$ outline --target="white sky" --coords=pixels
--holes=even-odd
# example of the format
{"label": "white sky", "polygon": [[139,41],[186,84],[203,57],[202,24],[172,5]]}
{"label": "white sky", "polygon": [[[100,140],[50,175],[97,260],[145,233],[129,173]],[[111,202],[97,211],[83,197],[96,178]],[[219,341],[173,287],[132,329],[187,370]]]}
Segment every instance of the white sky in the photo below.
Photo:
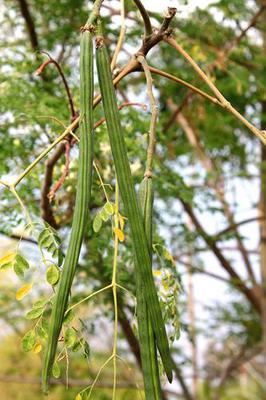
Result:
{"label": "white sky", "polygon": [[156,0],[141,0],[144,5],[148,10],[157,11],[159,12],[162,11],[168,7],[175,7],[180,11],[185,12],[183,11],[188,12],[192,11],[196,7],[205,8],[208,4],[216,2],[213,0],[189,0],[187,6],[184,6],[180,5],[180,1],[176,0],[168,0],[164,2]]}

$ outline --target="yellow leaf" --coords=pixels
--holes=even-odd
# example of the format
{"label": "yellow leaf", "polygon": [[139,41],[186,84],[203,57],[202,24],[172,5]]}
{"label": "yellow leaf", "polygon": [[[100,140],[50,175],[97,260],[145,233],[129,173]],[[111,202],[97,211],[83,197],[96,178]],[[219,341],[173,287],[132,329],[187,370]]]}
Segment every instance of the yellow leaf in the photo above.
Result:
{"label": "yellow leaf", "polygon": [[125,238],[124,234],[122,230],[118,228],[114,228],[114,232],[117,237],[118,237],[119,241],[123,242]]}
{"label": "yellow leaf", "polygon": [[119,225],[120,225],[122,232],[123,230],[125,225],[125,221],[124,217],[120,216],[122,215],[120,213],[118,216],[119,221]]}
{"label": "yellow leaf", "polygon": [[16,295],[16,299],[19,301],[23,299],[30,291],[32,287],[32,284],[27,284],[23,286],[17,291]]}
{"label": "yellow leaf", "polygon": [[75,400],[82,400],[82,397],[80,393],[78,393],[75,398]]}
{"label": "yellow leaf", "polygon": [[42,347],[41,343],[37,343],[34,345],[33,351],[36,355],[37,354],[42,350]]}
{"label": "yellow leaf", "polygon": [[164,282],[162,282],[164,289],[166,292],[169,292],[169,286]]}
{"label": "yellow leaf", "polygon": [[159,270],[154,270],[153,273],[154,276],[157,277],[161,276],[162,274],[163,273]]}
{"label": "yellow leaf", "polygon": [[15,253],[10,253],[5,256],[1,258],[0,259],[0,266],[8,263],[12,262],[16,255]]}

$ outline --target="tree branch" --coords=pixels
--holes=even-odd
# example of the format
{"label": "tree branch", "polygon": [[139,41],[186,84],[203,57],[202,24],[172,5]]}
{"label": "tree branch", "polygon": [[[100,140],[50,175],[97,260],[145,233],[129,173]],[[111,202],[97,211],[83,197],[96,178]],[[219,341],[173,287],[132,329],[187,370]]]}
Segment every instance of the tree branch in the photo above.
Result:
{"label": "tree branch", "polygon": [[[50,204],[47,199],[52,182],[52,176],[54,165],[65,151],[65,147],[64,143],[61,143],[56,150],[50,160],[47,161],[44,182],[42,192],[41,209],[42,207],[42,216],[51,226],[56,227],[57,225],[55,220],[53,214]],[[151,49],[158,43],[163,40],[163,38],[169,34],[169,25],[171,21],[174,17],[176,9],[172,9],[168,13],[164,20],[160,29],[153,33],[150,37],[145,39],[136,54],[142,53],[145,57]],[[135,56],[132,57],[127,64],[114,79],[113,82],[115,86],[126,76],[131,73],[135,71],[140,70],[140,66]],[[73,121],[71,126],[73,132],[78,128],[79,122],[80,117],[78,115]],[[94,108],[100,103],[101,99],[101,95],[99,95],[94,98]],[[71,136],[69,135],[65,138],[67,139]],[[65,132],[69,130],[68,126]]]}
{"label": "tree branch", "polygon": [[220,394],[225,385],[226,381],[231,377],[233,372],[237,369],[244,363],[249,361],[261,352],[262,348],[261,344],[256,346],[256,347],[250,349],[249,346],[245,345],[240,348],[240,350],[236,356],[230,359],[224,371],[222,371],[217,389],[217,394],[216,392],[215,400],[219,400],[220,398]]}
{"label": "tree branch", "polygon": [[222,103],[216,98],[210,95],[196,87],[189,83],[179,78],[165,72],[159,69],[149,66],[149,68],[151,72],[169,79],[184,86],[203,97],[207,99],[215,104],[219,105],[222,107],[223,107]]}
{"label": "tree branch", "polygon": [[144,41],[152,35],[152,26],[150,20],[150,18],[148,13],[143,5],[140,0],[133,0],[139,11],[142,17],[144,25]]}
{"label": "tree branch", "polygon": [[217,98],[223,105],[224,109],[231,113],[233,115],[240,121],[256,136],[266,145],[266,134],[262,131],[249,122],[243,115],[238,112],[222,94],[218,89],[198,65],[192,58],[183,48],[183,47],[176,42],[174,38],[168,35],[163,39],[174,48],[182,55],[193,68],[195,71],[208,86],[210,88]]}
{"label": "tree branch", "polygon": [[243,293],[256,310],[261,314],[261,307],[260,300],[257,295],[255,291],[247,287],[241,278],[234,269],[229,262],[224,256],[218,247],[215,240],[210,236],[206,232],[199,221],[194,212],[190,204],[185,201],[181,198],[179,198],[180,201],[190,218],[198,232],[220,263],[221,265],[229,275],[231,278],[231,283]]}
{"label": "tree branch", "polygon": [[196,153],[203,167],[207,173],[211,176],[215,173],[215,178],[208,178],[208,184],[214,191],[218,200],[222,205],[228,222],[231,226],[235,226],[235,230],[236,240],[239,251],[242,256],[248,275],[253,284],[256,285],[256,281],[255,277],[249,257],[236,225],[234,215],[226,199],[223,187],[224,187],[224,182],[223,178],[220,178],[217,167],[215,161],[208,155],[203,147],[197,134],[183,114],[179,112],[177,119],[186,134],[189,141]]}
{"label": "tree branch", "polygon": [[36,70],[35,75],[39,75],[43,72],[47,65],[51,64],[55,65],[56,68],[63,82],[67,96],[71,114],[72,119],[76,117],[76,114],[73,101],[72,95],[68,84],[64,73],[59,63],[48,54],[50,53],[43,51],[40,52],[48,56],[48,61],[46,61]]}
{"label": "tree branch", "polygon": [[216,239],[219,239],[220,236],[224,236],[223,235],[228,233],[233,230],[236,230],[236,228],[241,226],[247,224],[254,222],[257,222],[261,220],[265,220],[266,215],[260,215],[260,216],[247,219],[233,224],[222,230],[214,235]]}
{"label": "tree branch", "polygon": [[38,40],[37,36],[33,19],[30,12],[28,4],[26,0],[18,0],[18,2],[20,9],[22,15],[25,21],[26,27],[28,31],[31,44],[33,50],[35,51],[39,46]]}

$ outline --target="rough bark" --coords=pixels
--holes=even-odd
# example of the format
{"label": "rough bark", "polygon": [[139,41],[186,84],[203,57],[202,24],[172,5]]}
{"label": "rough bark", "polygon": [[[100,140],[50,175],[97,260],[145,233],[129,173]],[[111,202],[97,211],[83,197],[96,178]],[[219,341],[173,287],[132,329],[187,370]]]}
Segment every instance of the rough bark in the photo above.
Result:
{"label": "rough bark", "polygon": [[22,15],[25,21],[25,24],[28,32],[31,45],[33,50],[36,50],[39,46],[38,38],[37,35],[34,22],[30,12],[28,4],[26,0],[18,0],[18,2],[20,9]]}
{"label": "rough bark", "polygon": [[[260,260],[261,282],[261,301],[262,317],[261,315],[263,337],[262,340],[262,353],[264,360],[264,366],[263,377],[266,381],[266,218],[260,220]],[[261,169],[260,173],[261,177],[260,184],[260,193],[259,210],[260,214],[265,216],[266,210],[266,147],[261,143]],[[261,123],[261,129],[266,129],[266,102],[264,99],[261,104],[262,108]],[[262,31],[263,39],[263,53],[266,58],[266,31]],[[262,17],[264,27],[266,23],[266,14],[265,10]]]}

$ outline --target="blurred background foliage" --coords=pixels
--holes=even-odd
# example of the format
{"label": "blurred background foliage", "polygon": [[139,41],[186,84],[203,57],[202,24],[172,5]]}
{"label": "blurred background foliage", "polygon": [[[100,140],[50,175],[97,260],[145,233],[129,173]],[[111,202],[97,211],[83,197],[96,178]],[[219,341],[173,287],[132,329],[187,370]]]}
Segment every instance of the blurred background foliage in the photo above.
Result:
{"label": "blurred background foliage", "polygon": [[[263,399],[265,395],[264,346],[263,314],[254,303],[266,304],[265,294],[261,289],[261,276],[266,269],[261,244],[264,218],[258,220],[258,211],[266,201],[264,190],[266,157],[259,141],[230,114],[185,88],[159,75],[154,75],[154,85],[160,113],[157,129],[157,154],[154,169],[155,201],[155,223],[154,242],[158,253],[154,258],[155,274],[172,343],[173,356],[176,362],[176,378],[172,388],[165,386],[165,399],[247,399]],[[34,73],[47,58],[40,50],[47,51],[62,67],[72,93],[76,111],[79,107],[79,29],[87,18],[92,1],[74,0],[49,1],[37,0],[2,0],[0,21],[0,176],[8,181],[19,175],[64,129],[53,118],[59,119],[64,127],[70,124],[71,116],[62,81],[53,65],[49,65],[38,78]],[[266,129],[266,98],[265,83],[266,61],[266,15],[264,2],[249,0],[218,0],[202,9],[198,1],[171,2],[179,9],[172,25],[176,38],[208,75],[232,105],[256,126]],[[20,251],[30,265],[22,280],[10,271],[0,271],[1,364],[0,371],[0,392],[3,399],[38,399],[42,396],[38,385],[41,367],[41,353],[22,352],[21,339],[33,324],[24,317],[35,300],[52,295],[51,287],[45,281],[45,270],[36,241],[39,235],[27,236],[25,229],[25,217],[15,197],[1,186],[0,211],[1,257],[14,251],[21,235]],[[85,327],[90,354],[87,360],[81,352],[70,352],[69,390],[64,389],[66,363],[62,363],[61,376],[51,392],[50,399],[73,399],[78,391],[88,384],[110,352],[112,344],[113,317],[112,296],[106,292],[80,308],[73,324],[78,329]],[[78,152],[76,144],[71,150],[70,172],[50,204],[44,195],[47,167],[43,159],[19,185],[18,192],[33,220],[40,220],[42,215],[57,230],[64,254],[71,225],[75,196]],[[106,221],[97,234],[89,222],[72,295],[75,302],[111,281],[113,247],[110,222]],[[133,296],[121,292],[119,300],[119,352],[128,363],[119,365],[117,399],[143,399]],[[136,188],[143,177],[149,122],[149,107],[129,106],[120,111]],[[167,43],[163,42],[151,50],[147,58],[150,65],[188,81],[203,90],[208,90],[189,65]],[[125,43],[118,60],[117,72],[140,47],[143,30],[140,16],[132,1],[126,0],[127,28]],[[114,169],[105,124],[95,130],[95,161],[113,200]],[[119,104],[130,101],[148,105],[143,73],[135,72],[124,79],[117,88]],[[129,231],[125,225],[126,240],[120,247],[118,281],[134,294],[135,288]],[[119,32],[119,2],[113,0],[103,4],[104,22],[110,53],[114,50]],[[92,399],[111,399],[112,370],[110,365],[103,374]],[[91,221],[104,205],[104,197],[95,172],[91,205]],[[158,27],[163,18],[164,6],[146,1],[154,26]],[[23,284],[35,280],[31,294],[20,303],[15,298],[16,290]],[[53,183],[60,179],[66,161],[63,154],[54,166]],[[103,116],[100,105],[95,111],[95,122]],[[240,288],[239,281],[249,290],[254,301]],[[239,282],[228,271],[228,264],[238,275]],[[235,227],[237,222],[253,219],[250,223]],[[181,280],[181,286],[176,290],[175,284]],[[181,338],[177,340],[181,326]]]}

